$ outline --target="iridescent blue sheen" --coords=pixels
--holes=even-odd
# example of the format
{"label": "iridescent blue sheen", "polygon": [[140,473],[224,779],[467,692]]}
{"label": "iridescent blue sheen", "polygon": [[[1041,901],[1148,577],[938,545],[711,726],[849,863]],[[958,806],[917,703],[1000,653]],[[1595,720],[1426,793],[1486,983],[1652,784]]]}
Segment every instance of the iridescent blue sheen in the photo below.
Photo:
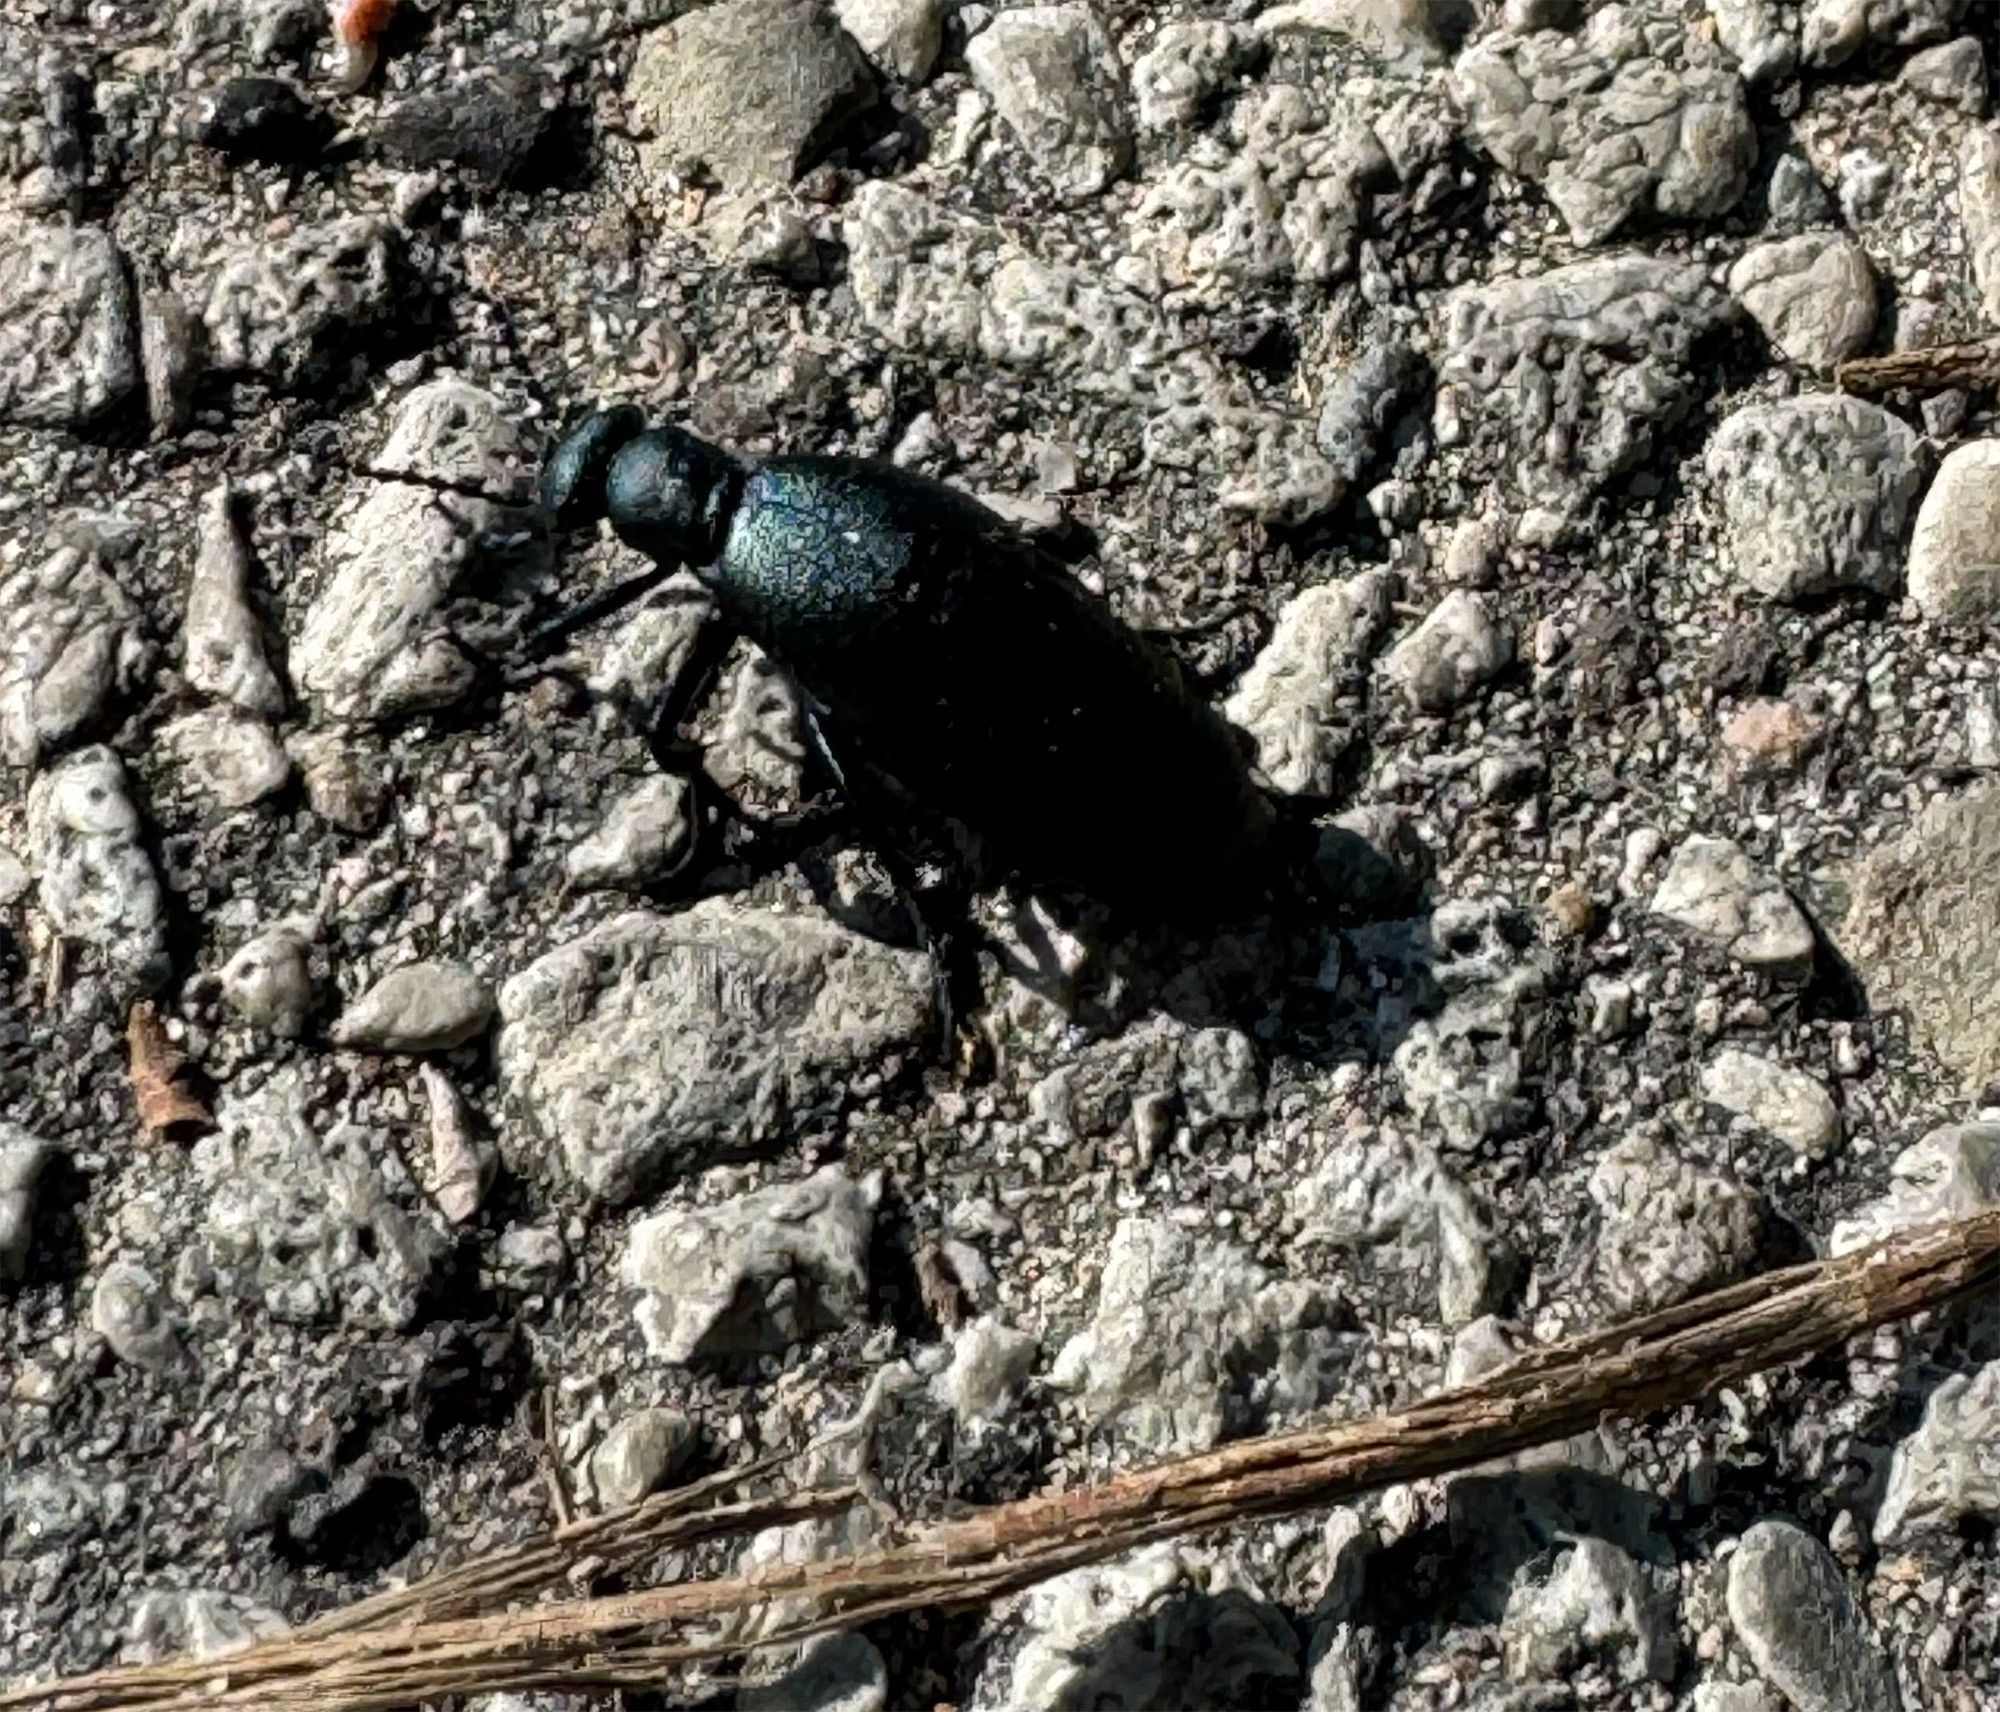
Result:
{"label": "iridescent blue sheen", "polygon": [[1224,914],[1252,900],[1276,876],[1277,814],[1247,768],[1241,739],[1185,680],[1175,661],[1130,628],[1064,567],[966,495],[887,464],[811,455],[740,461],[677,428],[643,430],[624,417],[587,421],[559,446],[544,480],[544,500],[559,519],[608,515],[623,539],[665,565],[690,564],[712,592],[729,627],[747,636],[797,680],[831,756],[872,801],[959,823],[1008,868],[1033,883],[1055,881],[1146,913]]}
{"label": "iridescent blue sheen", "polygon": [[755,469],[744,482],[721,552],[706,578],[732,616],[751,633],[769,635],[780,648],[792,637],[821,649],[864,635],[909,597],[920,572],[912,563],[912,539],[882,485],[856,480],[850,471],[794,458]]}

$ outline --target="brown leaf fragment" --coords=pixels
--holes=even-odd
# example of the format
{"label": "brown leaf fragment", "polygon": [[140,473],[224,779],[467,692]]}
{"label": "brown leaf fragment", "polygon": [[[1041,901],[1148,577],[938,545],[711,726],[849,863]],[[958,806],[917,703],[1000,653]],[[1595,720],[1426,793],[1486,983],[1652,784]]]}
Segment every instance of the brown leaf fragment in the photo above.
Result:
{"label": "brown leaf fragment", "polygon": [[128,1018],[129,1072],[141,1123],[149,1134],[163,1140],[190,1140],[215,1128],[214,1118],[206,1099],[202,1074],[171,1041],[152,1001],[142,1000],[133,1005]]}

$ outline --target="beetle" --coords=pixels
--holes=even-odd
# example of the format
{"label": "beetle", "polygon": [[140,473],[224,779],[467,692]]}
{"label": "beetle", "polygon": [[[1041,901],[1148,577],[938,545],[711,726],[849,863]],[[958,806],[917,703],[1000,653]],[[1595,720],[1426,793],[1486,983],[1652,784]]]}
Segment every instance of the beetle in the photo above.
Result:
{"label": "beetle", "polygon": [[968,495],[885,462],[829,455],[735,456],[675,426],[649,425],[633,406],[591,411],[560,440],[543,468],[540,500],[557,535],[610,521],[619,539],[654,560],[653,569],[559,619],[544,635],[565,634],[614,610],[685,566],[703,583],[719,614],[654,721],[655,752],[669,760],[674,736],[737,635],[749,638],[798,684],[815,745],[891,861],[903,827],[937,819],[968,830],[994,864],[1029,884],[1077,891],[1125,917],[1192,922],[1252,913],[1281,870],[1281,816],[1248,764],[1247,740],[1201,697],[1172,656],[1122,620],[1055,558]]}

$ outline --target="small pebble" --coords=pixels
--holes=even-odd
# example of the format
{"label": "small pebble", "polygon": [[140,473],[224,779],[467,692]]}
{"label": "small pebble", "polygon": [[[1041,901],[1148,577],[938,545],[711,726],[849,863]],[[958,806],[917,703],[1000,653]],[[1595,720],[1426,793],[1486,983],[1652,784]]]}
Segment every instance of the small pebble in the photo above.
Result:
{"label": "small pebble", "polygon": [[281,925],[257,936],[240,948],[220,972],[222,996],[246,1022],[282,1039],[299,1036],[315,1004],[316,995],[309,962],[310,946],[305,936],[293,928]]}
{"label": "small pebble", "polygon": [[151,1274],[134,1264],[116,1263],[104,1270],[92,1292],[90,1316],[92,1328],[103,1337],[121,1361],[150,1372],[163,1372],[182,1361],[185,1351],[166,1314],[161,1288]]}
{"label": "small pebble", "polygon": [[51,1154],[45,1143],[19,1126],[0,1119],[0,1284],[17,1282],[24,1277],[33,1244],[33,1224],[39,1180]]}
{"label": "small pebble", "polygon": [[495,1012],[492,989],[465,965],[449,962],[421,962],[401,967],[384,976],[344,1010],[331,1031],[336,1046],[398,1052],[442,1051],[461,1045],[484,1031]]}
{"label": "small pebble", "polygon": [[591,1455],[590,1468],[600,1507],[606,1510],[628,1509],[667,1484],[692,1454],[697,1437],[693,1423],[683,1413],[663,1407],[638,1410],[619,1421]]}

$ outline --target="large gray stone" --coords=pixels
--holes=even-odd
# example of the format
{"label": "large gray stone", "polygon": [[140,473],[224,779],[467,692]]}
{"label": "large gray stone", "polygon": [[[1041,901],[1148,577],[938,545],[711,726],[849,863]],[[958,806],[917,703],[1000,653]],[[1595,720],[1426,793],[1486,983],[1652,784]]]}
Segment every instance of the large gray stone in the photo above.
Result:
{"label": "large gray stone", "polygon": [[1337,1140],[1291,1197],[1301,1247],[1327,1242],[1345,1249],[1376,1250],[1393,1270],[1434,1280],[1439,1320],[1448,1327],[1462,1326],[1500,1305],[1498,1298],[1512,1271],[1512,1256],[1490,1205],[1447,1168],[1433,1148],[1372,1131]]}
{"label": "large gray stone", "polygon": [[1811,233],[1754,245],[1729,269],[1728,286],[1783,356],[1813,371],[1828,372],[1866,347],[1877,318],[1877,291],[1874,270],[1858,243],[1839,233]]}
{"label": "large gray stone", "polygon": [[665,1485],[693,1452],[698,1434],[694,1424],[684,1413],[664,1408],[642,1408],[622,1417],[595,1449],[590,1459],[590,1473],[599,1508],[613,1510],[631,1507]]}
{"label": "large gray stone", "polygon": [[281,1038],[294,1038],[301,1033],[317,997],[310,966],[310,942],[300,931],[288,924],[279,924],[254,936],[231,957],[220,972],[219,981],[224,1000],[248,1023]]}
{"label": "large gray stone", "polygon": [[1313,1284],[1277,1278],[1233,1243],[1198,1238],[1160,1219],[1122,1219],[1111,1236],[1092,1321],[1058,1353],[1051,1383],[1077,1393],[1085,1415],[1141,1451],[1162,1453],[1206,1447],[1276,1411],[1305,1409],[1324,1399],[1337,1384],[1339,1303]]}
{"label": "large gray stone", "polygon": [[966,1712],[1171,1712],[1185,1708],[1298,1706],[1302,1688],[1299,1643],[1282,1611],[1262,1597],[1241,1563],[1185,1545],[1165,1544],[1055,1578],[1033,1587],[1019,1603],[1019,1645],[999,1650],[983,1664]]}
{"label": "large gray stone", "polygon": [[1729,1567],[1727,1605],[1731,1621],[1761,1675],[1802,1712],[1899,1712],[1900,1702],[1891,1666],[1872,1637],[1837,1561],[1817,1539],[1790,1522],[1766,1520],[1755,1525],[1742,1538]]}
{"label": "large gray stone", "polygon": [[39,899],[57,933],[98,949],[114,986],[129,997],[155,988],[169,973],[161,889],[140,835],[140,815],[129,794],[124,767],[111,749],[98,746],[77,752],[36,777],[29,790],[27,809],[29,838],[40,880]]}
{"label": "large gray stone", "polygon": [[1925,97],[1974,117],[1984,116],[1988,106],[1988,80],[1984,49],[1978,37],[1967,35],[1912,54],[1898,74],[1898,82]]}
{"label": "large gray stone", "polygon": [[1341,364],[1327,379],[1315,432],[1316,443],[1346,482],[1357,481],[1388,455],[1391,432],[1401,411],[1423,391],[1429,379],[1429,363],[1401,339],[1371,339],[1351,361]]}
{"label": "large gray stone", "polygon": [[1646,1313],[1733,1282],[1753,1272],[1770,1228],[1770,1212],[1760,1194],[1732,1177],[1698,1168],[1654,1137],[1634,1135],[1619,1144],[1596,1165],[1588,1185],[1601,1222],[1594,1258],[1597,1283],[1618,1313]]}
{"label": "large gray stone", "polygon": [[184,668],[189,683],[204,694],[224,700],[252,714],[272,719],[284,711],[284,693],[267,660],[261,626],[249,602],[250,555],[236,516],[231,485],[225,480],[212,489],[201,505],[195,562],[189,589],[184,639]]}
{"label": "large gray stone", "polygon": [[380,324],[394,309],[396,298],[391,226],[375,216],[352,216],[287,232],[283,237],[253,239],[227,248],[209,278],[201,310],[210,361],[221,369],[254,372],[287,386],[309,386],[326,377],[329,363],[355,336]]}
{"label": "large gray stone", "polygon": [[273,796],[285,786],[291,774],[291,760],[265,722],[231,708],[211,707],[193,710],[161,727],[158,740],[196,791],[225,812],[242,809]]}
{"label": "large gray stone", "polygon": [[950,10],[949,0],[834,0],[835,12],[843,28],[878,67],[908,83],[919,84],[928,78],[941,48],[944,21]]}
{"label": "large gray stone", "polygon": [[1192,125],[1227,79],[1255,58],[1255,39],[1243,28],[1215,20],[1165,22],[1151,38],[1149,47],[1133,62],[1130,80],[1141,130],[1160,131]]}
{"label": "large gray stone", "polygon": [[157,1279],[142,1267],[128,1262],[117,1262],[103,1269],[91,1291],[90,1328],[103,1338],[119,1360],[147,1372],[165,1372],[187,1361],[185,1348],[168,1314],[166,1294]]}
{"label": "large gray stone", "polygon": [[0,631],[0,756],[15,766],[34,766],[46,750],[59,748],[84,732],[118,695],[134,690],[146,658],[135,604],[112,576],[94,542],[81,537],[0,577],[0,611],[7,619]]}
{"label": "large gray stone", "polygon": [[1959,206],[1973,278],[1989,321],[2000,321],[2000,127],[1986,126],[1969,129],[1961,143],[1958,166]]}
{"label": "large gray stone", "polygon": [[1838,1145],[1843,1131],[1839,1110],[1824,1085],[1810,1074],[1733,1046],[1716,1052],[1702,1068],[1699,1084],[1702,1098],[1746,1123],[1752,1130],[1782,1141],[1806,1158],[1823,1158]]}
{"label": "large gray stone", "polygon": [[1501,1625],[1511,1677],[1565,1682],[1589,1664],[1600,1664],[1612,1681],[1622,1685],[1672,1681],[1678,1653],[1672,1576],[1643,1564],[1612,1542],[1584,1535],[1561,1556],[1547,1579],[1523,1583],[1511,1595]]}
{"label": "large gray stone", "polygon": [[973,1425],[1005,1415],[1036,1364],[1040,1346],[1031,1334],[1015,1329],[989,1314],[960,1325],[951,1335],[951,1362],[933,1377],[932,1393],[965,1424]]}
{"label": "large gray stone", "polygon": [[[1398,982],[1391,975],[1388,990],[1404,989],[1381,1019],[1403,1100],[1426,1133],[1447,1150],[1469,1153],[1530,1123],[1536,1110],[1533,1091],[1548,967],[1544,957],[1518,948],[1518,920],[1502,899],[1471,896],[1441,904],[1428,918],[1390,928],[1414,931],[1416,966]],[[1387,972],[1403,959],[1363,954],[1373,968]],[[1426,989],[1446,996],[1440,1009],[1414,997]]]}
{"label": "large gray stone", "polygon": [[287,1627],[282,1614],[238,1593],[203,1588],[165,1590],[146,1593],[137,1600],[127,1624],[122,1660],[131,1664],[154,1664],[191,1655],[196,1658],[221,1658],[259,1641],[282,1635]]}
{"label": "large gray stone", "polygon": [[1388,627],[1398,583],[1393,573],[1377,568],[1341,581],[1311,586],[1292,599],[1281,612],[1270,639],[1231,694],[1224,712],[1255,739],[1259,764],[1274,787],[1284,792],[1323,795],[1334,788],[1336,767],[1359,731],[1366,662]]}
{"label": "large gray stone", "polygon": [[334,1024],[331,1037],[336,1045],[380,1051],[417,1052],[448,1050],[483,1034],[494,1013],[492,988],[470,968],[454,961],[430,960],[409,964],[388,972],[350,1003]]}
{"label": "large gray stone", "polygon": [[1115,45],[1094,8],[1083,0],[1065,0],[1058,4],[1027,6],[1001,12],[967,44],[964,59],[975,80],[1056,193],[1068,202],[1091,199],[1125,170],[1132,157],[1132,137],[1127,112],[1124,74]]}
{"label": "large gray stone", "polygon": [[133,296],[124,261],[110,236],[100,228],[0,217],[0,420],[71,429],[92,424],[129,395],[140,381]]}
{"label": "large gray stone", "polygon": [[1514,661],[1513,639],[1486,596],[1468,589],[1449,592],[1383,660],[1383,676],[1400,687],[1414,709],[1430,713],[1446,713],[1460,704]]}
{"label": "large gray stone", "polygon": [[539,1173],[564,1175],[610,1201],[628,1200],[663,1176],[696,1169],[716,1156],[788,1138],[827,1120],[855,1086],[876,1086],[930,1031],[933,1006],[929,960],[856,935],[818,916],[786,916],[717,899],[672,916],[630,912],[551,952],[504,984],[496,1055],[502,1086],[518,1121],[505,1131],[522,1162]]}
{"label": "large gray stone", "polygon": [[1612,5],[1594,10],[1581,34],[1490,35],[1459,57],[1455,75],[1473,136],[1506,168],[1542,185],[1579,244],[1599,243],[1641,211],[1682,218],[1709,218],[1733,207],[1746,190],[1758,147],[1739,79],[1727,70],[1685,64],[1686,31],[1677,19],[1643,17],[1637,8]]}
{"label": "large gray stone", "polygon": [[1834,1226],[1829,1245],[1833,1255],[1848,1253],[1904,1230],[1974,1216],[2000,1205],[2000,1123],[1974,1123],[1942,1126],[1902,1151],[1892,1164],[1889,1192]]}
{"label": "large gray stone", "polygon": [[275,65],[295,61],[302,52],[308,51],[326,34],[327,8],[313,0],[191,0],[175,14],[176,53],[185,63],[217,48],[240,48],[255,65]]}
{"label": "large gray stone", "polygon": [[1744,80],[1754,85],[1790,74],[1796,67],[1800,50],[1796,30],[1780,11],[1776,0],[1707,0],[1718,43],[1736,60]]}
{"label": "large gray stone", "polygon": [[2000,615],[2000,440],[1984,440],[1957,447],[1945,457],[1923,499],[1910,540],[1907,575],[1910,596],[1927,619],[1977,625]]}
{"label": "large gray stone", "polygon": [[1838,944],[1861,977],[1872,1011],[1900,1009],[1908,1013],[1919,1041],[1973,1088],[2000,1076],[2000,875],[1992,861],[2000,834],[2000,788],[1988,785],[1931,801],[1900,836],[1881,845],[1857,867]]}
{"label": "large gray stone", "polygon": [[221,1284],[282,1321],[336,1321],[354,1326],[393,1329],[409,1325],[446,1242],[434,1215],[405,1209],[416,1197],[408,1184],[400,1200],[351,1124],[320,1135],[309,1118],[310,1092],[300,1069],[287,1065],[253,1090],[227,1093],[217,1107],[217,1130],[193,1144],[193,1171],[209,1196],[204,1227],[209,1254]]}
{"label": "large gray stone", "polygon": [[723,0],[687,13],[645,36],[634,62],[627,92],[636,126],[646,138],[641,157],[649,171],[663,176],[705,169],[731,190],[747,190],[762,184],[788,184],[811,164],[841,126],[876,100],[875,81],[863,53],[819,0]]}
{"label": "large gray stone", "polygon": [[878,181],[862,185],[847,214],[851,283],[863,318],[892,345],[909,352],[1056,373],[1081,392],[1143,413],[1142,441],[1149,460],[1212,484],[1222,505],[1274,522],[1303,523],[1337,505],[1348,485],[1314,444],[1310,423],[1275,404],[1206,347],[1192,347],[1157,303],[1092,269],[1044,260],[988,222],[941,208],[903,185]]}
{"label": "large gray stone", "polygon": [[1780,981],[1803,981],[1810,973],[1814,958],[1813,932],[1802,911],[1779,882],[1761,870],[1741,847],[1728,840],[1696,835],[1679,844],[1652,899],[1652,911],[1725,950],[1736,962]]}
{"label": "large gray stone", "polygon": [[1966,1519],[2000,1523],[2000,1362],[1993,1362],[1970,1374],[1955,1373],[1942,1380],[1927,1401],[1919,1428],[1897,1445],[1873,1533],[1877,1543],[1886,1546],[1931,1530],[1952,1528]]}
{"label": "large gray stone", "polygon": [[781,1352],[810,1337],[865,1317],[868,1301],[868,1257],[878,1186],[855,1181],[832,1165],[803,1180],[754,1191],[710,1209],[665,1211],[634,1225],[622,1269],[626,1283],[643,1292],[638,1322],[654,1355],[668,1362],[725,1361]]}
{"label": "large gray stone", "polygon": [[1139,211],[1157,224],[1152,248],[1170,277],[1231,291],[1292,281],[1324,285],[1350,272],[1371,189],[1390,177],[1390,159],[1369,124],[1298,84],[1265,84],[1236,103],[1219,132],[1201,137],[1148,188]]}
{"label": "large gray stone", "polygon": [[1771,600],[1798,601],[1845,589],[1892,590],[1898,581],[1904,536],[1921,481],[1920,437],[1899,419],[1864,400],[1829,393],[1747,405],[1726,418],[1711,440],[1704,460],[1708,476],[1716,483],[1724,517],[1726,560],[1744,583]]}
{"label": "large gray stone", "polygon": [[611,800],[600,826],[570,847],[565,856],[565,873],[577,887],[639,890],[678,871],[694,847],[693,815],[688,784],[676,774],[656,774],[648,776]]}
{"label": "large gray stone", "polygon": [[413,173],[453,169],[472,182],[498,186],[512,182],[528,170],[547,134],[553,110],[562,98],[552,79],[520,67],[475,66],[464,75],[383,102],[372,125],[372,143],[387,162]]}
{"label": "large gray stone", "polygon": [[[403,400],[375,465],[416,479],[359,482],[359,497],[335,520],[322,548],[325,570],[304,615],[290,661],[293,678],[319,711],[337,719],[381,718],[449,705],[471,687],[475,667],[444,628],[439,609],[480,561],[482,536],[520,518],[507,504],[475,494],[510,495],[520,483],[522,440],[514,415],[500,398],[459,379],[427,382]],[[449,482],[472,492],[439,492],[435,481]]]}
{"label": "large gray stone", "polygon": [[1652,455],[1656,433],[1681,419],[1705,383],[1693,360],[1699,342],[1729,322],[1737,312],[1700,266],[1635,253],[1584,261],[1523,278],[1461,288],[1446,301],[1436,414],[1441,440],[1478,445],[1512,485],[1538,501],[1567,502],[1632,469]]}
{"label": "large gray stone", "polygon": [[737,1697],[736,1712],[883,1712],[888,1702],[888,1674],[885,1662],[874,1644],[860,1634],[827,1634],[807,1642],[796,1665],[774,1681],[746,1686]]}

